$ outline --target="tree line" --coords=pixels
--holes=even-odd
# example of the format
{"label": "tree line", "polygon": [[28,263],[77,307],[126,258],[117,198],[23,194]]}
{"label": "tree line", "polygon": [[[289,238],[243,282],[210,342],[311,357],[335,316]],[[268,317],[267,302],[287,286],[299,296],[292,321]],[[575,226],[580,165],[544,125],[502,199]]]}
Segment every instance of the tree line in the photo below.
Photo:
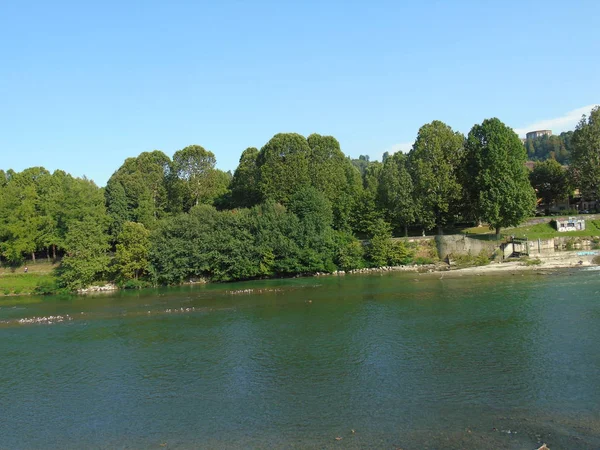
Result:
{"label": "tree line", "polygon": [[[381,163],[363,158],[354,161],[344,155],[336,138],[314,134],[306,137],[293,133],[278,133],[261,148],[246,148],[233,175],[216,168],[216,155],[196,144],[177,151],[172,158],[157,150],[126,159],[102,189],[86,178],[75,178],[60,170],[52,173],[38,166],[20,172],[0,171],[0,251],[5,264],[21,264],[25,257],[61,259],[58,275],[60,287],[73,290],[101,280],[115,280],[124,285],[175,284],[196,278],[224,281],[407,263],[414,259],[414,249],[404,241],[391,241],[391,235],[407,234],[409,230],[444,230],[460,222],[484,222],[499,233],[502,227],[515,226],[535,211],[536,195],[526,166],[527,152],[519,137],[496,117],[476,124],[466,137],[439,120],[422,126],[410,152],[386,155]],[[571,137],[571,179],[587,195],[597,199],[600,182],[599,109],[595,109],[588,119],[584,118]]]}

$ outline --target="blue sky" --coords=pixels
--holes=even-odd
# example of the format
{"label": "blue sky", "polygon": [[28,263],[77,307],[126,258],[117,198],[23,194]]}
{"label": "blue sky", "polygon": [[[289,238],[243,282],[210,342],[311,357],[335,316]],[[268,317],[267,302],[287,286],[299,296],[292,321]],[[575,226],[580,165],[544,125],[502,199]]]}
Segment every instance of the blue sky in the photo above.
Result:
{"label": "blue sky", "polygon": [[17,170],[40,165],[52,170],[60,168],[78,176],[86,175],[102,186],[127,157],[158,148],[169,155],[190,144],[199,144],[216,154],[218,168],[234,171],[242,151],[249,146],[261,147],[277,132],[319,133],[336,136],[347,155],[368,154],[377,160],[385,150],[407,149],[422,124],[438,119],[467,134],[472,125],[494,115],[520,132],[549,125],[556,131],[571,129],[579,116],[600,101],[600,38],[596,30],[600,9],[599,1],[502,1],[345,2],[139,1],[68,2],[64,1],[0,1],[0,168]]}

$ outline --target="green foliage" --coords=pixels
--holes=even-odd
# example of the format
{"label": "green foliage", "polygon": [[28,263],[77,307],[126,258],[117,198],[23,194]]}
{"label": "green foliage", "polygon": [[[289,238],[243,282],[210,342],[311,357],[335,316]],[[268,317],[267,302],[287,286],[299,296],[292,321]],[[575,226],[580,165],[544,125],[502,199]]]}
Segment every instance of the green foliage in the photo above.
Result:
{"label": "green foliage", "polygon": [[391,226],[384,219],[378,219],[374,224],[371,230],[371,237],[368,248],[368,257],[372,265],[376,267],[391,265],[402,265],[410,263],[414,255],[414,250],[405,242],[401,240],[393,241],[391,238]]}
{"label": "green foliage", "polygon": [[380,176],[380,181],[378,185],[378,202],[386,215],[386,219],[396,226],[403,227],[405,236],[408,234],[407,230],[409,225],[415,222],[417,215],[417,205],[415,199],[415,193],[413,187],[413,183],[408,165],[408,158],[403,154],[398,152],[393,155],[388,157],[383,165]]}
{"label": "green foliage", "polygon": [[572,157],[571,172],[573,175],[575,184],[580,188],[582,195],[585,199],[591,199],[595,200],[600,199],[600,107],[595,107],[587,118],[584,116],[577,126],[572,138]]}
{"label": "green foliage", "polygon": [[522,259],[522,264],[525,266],[530,266],[541,265],[542,263],[542,261],[538,258],[529,258],[527,257]]}
{"label": "green foliage", "polygon": [[371,235],[368,250],[368,257],[373,266],[379,267],[387,265],[392,244],[391,238],[392,236],[391,227],[384,219],[377,219],[374,223],[370,230]]}
{"label": "green foliage", "polygon": [[52,274],[46,273],[22,273],[11,273],[0,275],[0,291],[6,295],[29,294],[38,293],[38,286],[56,286],[56,279]]}
{"label": "green foliage", "polygon": [[286,204],[295,191],[310,184],[309,162],[311,151],[307,141],[303,136],[295,133],[281,133],[275,135],[260,151],[257,162],[260,172],[259,190],[263,199],[272,200]]}
{"label": "green foliage", "polygon": [[462,188],[459,182],[458,174],[464,154],[463,147],[464,136],[458,132],[454,132],[449,126],[439,121],[433,121],[432,123],[422,126],[409,156],[409,163],[411,167],[415,191],[421,223],[427,228],[437,226],[440,233],[443,225],[452,220],[458,203],[462,196]]}
{"label": "green foliage", "polygon": [[260,173],[257,164],[259,152],[255,147],[249,147],[241,155],[237,169],[235,170],[231,184],[232,206],[237,207],[250,207],[260,203],[261,195],[258,186]]}
{"label": "green foliage", "polygon": [[364,260],[364,255],[365,251],[362,243],[352,235],[346,232],[337,232],[335,236],[337,251],[335,258],[335,263],[339,269],[346,271],[349,270],[363,268],[365,263]]}
{"label": "green foliage", "polygon": [[170,158],[161,151],[156,150],[152,152],[144,152],[134,158],[127,158],[123,164],[111,177],[108,181],[105,193],[108,212],[112,222],[111,228],[114,235],[118,234],[123,223],[129,221],[141,223],[150,229],[162,217],[164,217],[169,208],[169,187],[167,183],[172,164]]}
{"label": "green foliage", "polygon": [[557,200],[563,199],[568,197],[571,191],[568,180],[566,170],[556,161],[552,159],[542,162],[537,162],[529,176],[532,187],[537,191],[537,196],[543,200],[544,204],[548,207]]}
{"label": "green foliage", "polygon": [[57,271],[59,278],[59,285],[69,290],[76,290],[87,286],[106,277],[110,261],[108,253],[109,248],[109,238],[106,225],[91,218],[87,218],[73,224],[67,234],[65,242],[67,253]]}
{"label": "green foliage", "polygon": [[527,170],[524,165],[526,158],[525,150],[518,136],[498,119],[486,119],[481,125],[476,125],[471,129],[466,144],[466,157],[463,169],[463,180],[468,198],[467,202],[471,207],[474,216],[486,222],[499,233],[501,227],[516,226],[524,219],[530,216],[534,210],[536,202],[535,192],[529,183]]}
{"label": "green foliage", "polygon": [[230,179],[225,173],[215,168],[216,160],[215,155],[211,152],[198,145],[192,145],[176,152],[173,156],[173,164],[172,162],[173,173],[177,176],[183,198],[182,198],[184,210],[189,210],[192,206],[196,206],[201,203],[206,204],[213,204],[216,198],[226,193],[229,185]]}
{"label": "green foliage", "polygon": [[482,266],[490,264],[490,256],[485,250],[481,250],[480,254],[474,255],[470,252],[464,255],[452,255],[451,258],[456,264],[459,267],[463,267]]}
{"label": "green foliage", "polygon": [[414,250],[410,247],[405,242],[401,240],[397,240],[392,242],[390,246],[388,256],[388,260],[387,264],[392,266],[403,265],[409,264],[412,260],[414,255]]}
{"label": "green foliage", "polygon": [[44,279],[38,282],[38,283],[33,290],[33,293],[37,295],[54,295],[62,292],[62,291],[56,279],[54,278],[47,278],[49,279]]}
{"label": "green foliage", "polygon": [[559,135],[554,135],[550,136],[544,135],[531,139],[527,139],[524,144],[527,152],[527,156],[529,160],[538,161],[555,160],[561,164],[568,164],[571,156],[571,142],[573,131],[564,132]]}
{"label": "green foliage", "polygon": [[416,257],[413,261],[414,264],[419,265],[428,265],[436,263],[434,259],[429,257],[419,256],[420,257]]}
{"label": "green foliage", "polygon": [[117,278],[122,281],[133,280],[137,280],[146,274],[149,268],[149,264],[148,257],[150,244],[149,237],[149,231],[141,224],[130,222],[125,222],[117,238],[116,251],[114,263],[114,268],[117,273]]}

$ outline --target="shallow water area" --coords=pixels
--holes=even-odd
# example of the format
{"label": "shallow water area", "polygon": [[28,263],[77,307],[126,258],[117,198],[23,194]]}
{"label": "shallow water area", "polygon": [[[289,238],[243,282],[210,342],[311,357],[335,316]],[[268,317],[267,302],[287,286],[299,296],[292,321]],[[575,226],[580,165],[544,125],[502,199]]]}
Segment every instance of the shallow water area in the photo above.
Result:
{"label": "shallow water area", "polygon": [[540,276],[534,273],[444,278],[437,274],[394,273],[262,281],[103,294],[95,296],[32,298],[27,302],[0,302],[0,448],[327,448],[478,449],[482,448],[535,449],[545,442],[551,448],[600,449],[600,277],[593,270],[565,270]]}

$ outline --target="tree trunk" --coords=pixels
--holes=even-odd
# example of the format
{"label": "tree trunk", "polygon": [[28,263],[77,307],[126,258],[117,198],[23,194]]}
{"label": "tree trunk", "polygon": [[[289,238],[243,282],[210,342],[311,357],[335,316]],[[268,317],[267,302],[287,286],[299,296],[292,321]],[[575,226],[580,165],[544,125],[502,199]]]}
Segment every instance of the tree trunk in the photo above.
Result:
{"label": "tree trunk", "polygon": [[50,262],[50,247],[47,247],[46,249],[47,257],[47,261]]}
{"label": "tree trunk", "polygon": [[56,260],[56,245],[53,244],[52,248],[53,250],[53,260]]}
{"label": "tree trunk", "polygon": [[437,225],[438,235],[443,235],[443,230],[442,225],[437,224],[439,225]]}
{"label": "tree trunk", "polygon": [[408,227],[406,223],[404,226],[404,236],[407,237],[408,237]]}
{"label": "tree trunk", "polygon": [[500,230],[501,228],[502,227],[499,226],[495,227],[496,238],[499,238],[500,234]]}
{"label": "tree trunk", "polygon": [[32,256],[32,260],[34,264],[36,261],[35,256],[35,252],[32,252],[31,254]]}

